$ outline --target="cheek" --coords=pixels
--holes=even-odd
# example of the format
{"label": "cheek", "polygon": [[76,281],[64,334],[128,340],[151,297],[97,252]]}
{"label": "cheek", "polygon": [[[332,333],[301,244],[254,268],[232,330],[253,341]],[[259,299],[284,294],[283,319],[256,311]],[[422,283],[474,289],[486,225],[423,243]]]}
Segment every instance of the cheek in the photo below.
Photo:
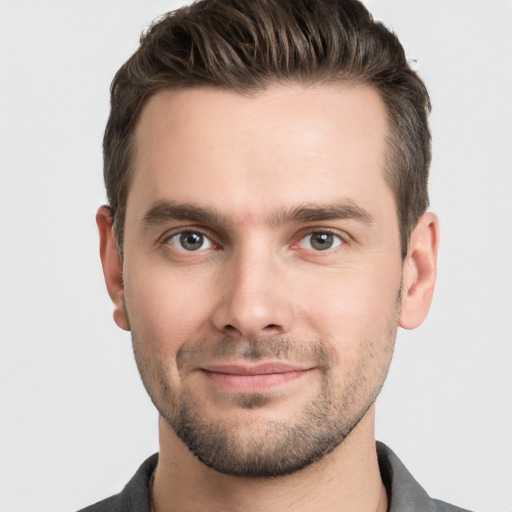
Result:
{"label": "cheek", "polygon": [[188,276],[165,269],[151,269],[147,265],[143,272],[128,268],[126,276],[141,276],[138,278],[125,280],[125,293],[127,310],[132,330],[142,335],[145,344],[158,343],[161,349],[166,346],[175,351],[186,341],[192,338],[196,339],[201,336],[207,321],[208,302],[198,280],[191,281]]}
{"label": "cheek", "polygon": [[352,343],[365,334],[369,335],[373,332],[378,333],[388,328],[398,316],[398,307],[401,278],[401,268],[399,264],[386,266],[376,265],[361,265],[357,267],[338,269],[321,277],[317,276],[313,281],[304,283],[303,305],[302,310],[324,335],[339,340],[345,340],[346,345]]}
{"label": "cheek", "polygon": [[398,323],[398,301],[401,273],[390,268],[387,273],[358,271],[353,271],[344,275],[340,272],[337,279],[331,278],[326,284],[322,293],[318,290],[309,296],[310,306],[308,314],[309,328],[331,343],[336,355],[332,377],[335,388],[343,390],[349,388],[354,389],[354,393],[377,392],[386,376],[392,356]]}

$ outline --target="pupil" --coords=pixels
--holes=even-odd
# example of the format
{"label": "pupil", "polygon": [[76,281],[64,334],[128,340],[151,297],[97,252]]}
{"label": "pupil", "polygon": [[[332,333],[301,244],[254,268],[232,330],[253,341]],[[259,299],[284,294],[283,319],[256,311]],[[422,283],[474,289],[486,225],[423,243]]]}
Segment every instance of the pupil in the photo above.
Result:
{"label": "pupil", "polygon": [[199,249],[202,245],[203,239],[202,235],[195,233],[183,233],[180,238],[181,243],[183,247],[189,250],[195,250]]}
{"label": "pupil", "polygon": [[323,250],[327,250],[332,246],[333,242],[333,236],[328,233],[318,233],[313,236],[312,241],[312,246],[316,249]]}

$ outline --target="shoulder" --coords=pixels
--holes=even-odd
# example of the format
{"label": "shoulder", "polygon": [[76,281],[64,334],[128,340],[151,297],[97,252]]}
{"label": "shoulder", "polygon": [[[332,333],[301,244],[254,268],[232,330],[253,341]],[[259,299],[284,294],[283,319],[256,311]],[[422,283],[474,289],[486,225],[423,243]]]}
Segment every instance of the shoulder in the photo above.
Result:
{"label": "shoulder", "polygon": [[151,512],[150,501],[150,488],[149,490],[151,476],[158,462],[158,454],[154,454],[143,463],[132,478],[121,492],[115,495],[82,509],[77,512]]}
{"label": "shoulder", "polygon": [[439,500],[432,500],[436,507],[435,511],[442,512],[472,512],[465,509],[461,508],[447,503]]}
{"label": "shoulder", "polygon": [[120,500],[119,495],[112,496],[108,498],[82,509],[77,512],[116,512],[121,510]]}
{"label": "shoulder", "polygon": [[389,512],[400,512],[412,510],[416,512],[471,512],[436,499],[432,499],[410,473],[393,451],[382,443],[377,442],[377,450],[381,477],[387,490],[389,501]]}

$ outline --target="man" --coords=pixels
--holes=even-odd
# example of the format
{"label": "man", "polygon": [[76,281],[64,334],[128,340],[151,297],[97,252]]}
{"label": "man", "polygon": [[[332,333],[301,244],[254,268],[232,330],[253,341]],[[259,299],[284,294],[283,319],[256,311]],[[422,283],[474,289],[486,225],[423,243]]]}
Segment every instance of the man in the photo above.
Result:
{"label": "man", "polygon": [[152,510],[156,512],[202,510],[387,511],[462,510],[429,498],[387,446],[374,443],[375,400],[388,372],[398,325],[409,330],[421,324],[428,312],[435,283],[439,230],[436,216],[428,211],[427,177],[430,160],[429,99],[423,83],[409,67],[397,37],[377,23],[357,0],[206,0],[166,15],[146,33],[138,50],[118,72],[112,86],[112,107],[104,138],[105,176],[109,204],[98,211],[102,263],[117,325],[131,332],[136,362],[149,395],[159,412],[160,453],[147,460],[122,493],[85,510]]}

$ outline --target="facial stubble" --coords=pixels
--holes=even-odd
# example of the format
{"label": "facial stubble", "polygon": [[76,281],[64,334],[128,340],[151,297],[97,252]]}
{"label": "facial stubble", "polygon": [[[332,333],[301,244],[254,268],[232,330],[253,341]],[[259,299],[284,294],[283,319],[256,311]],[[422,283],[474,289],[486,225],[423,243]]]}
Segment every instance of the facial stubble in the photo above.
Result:
{"label": "facial stubble", "polygon": [[386,377],[393,350],[397,326],[397,315],[394,315],[387,326],[378,335],[362,344],[357,362],[345,375],[337,379],[339,356],[329,342],[321,340],[307,342],[285,338],[273,338],[262,341],[224,339],[212,344],[194,342],[179,350],[176,356],[176,365],[181,376],[191,360],[199,354],[204,360],[216,356],[244,358],[253,362],[260,360],[316,361],[319,374],[318,394],[285,422],[258,416],[259,412],[273,403],[273,395],[264,393],[241,393],[236,395],[231,406],[247,412],[241,420],[232,418],[228,411],[224,418],[211,418],[187,387],[177,390],[172,384],[165,366],[157,363],[157,359],[140,340],[139,334],[132,330],[132,339],[135,357],[144,385],[161,416],[192,453],[205,465],[219,472],[235,476],[259,478],[289,475],[315,463],[340,445],[360,422],[377,397]]}

